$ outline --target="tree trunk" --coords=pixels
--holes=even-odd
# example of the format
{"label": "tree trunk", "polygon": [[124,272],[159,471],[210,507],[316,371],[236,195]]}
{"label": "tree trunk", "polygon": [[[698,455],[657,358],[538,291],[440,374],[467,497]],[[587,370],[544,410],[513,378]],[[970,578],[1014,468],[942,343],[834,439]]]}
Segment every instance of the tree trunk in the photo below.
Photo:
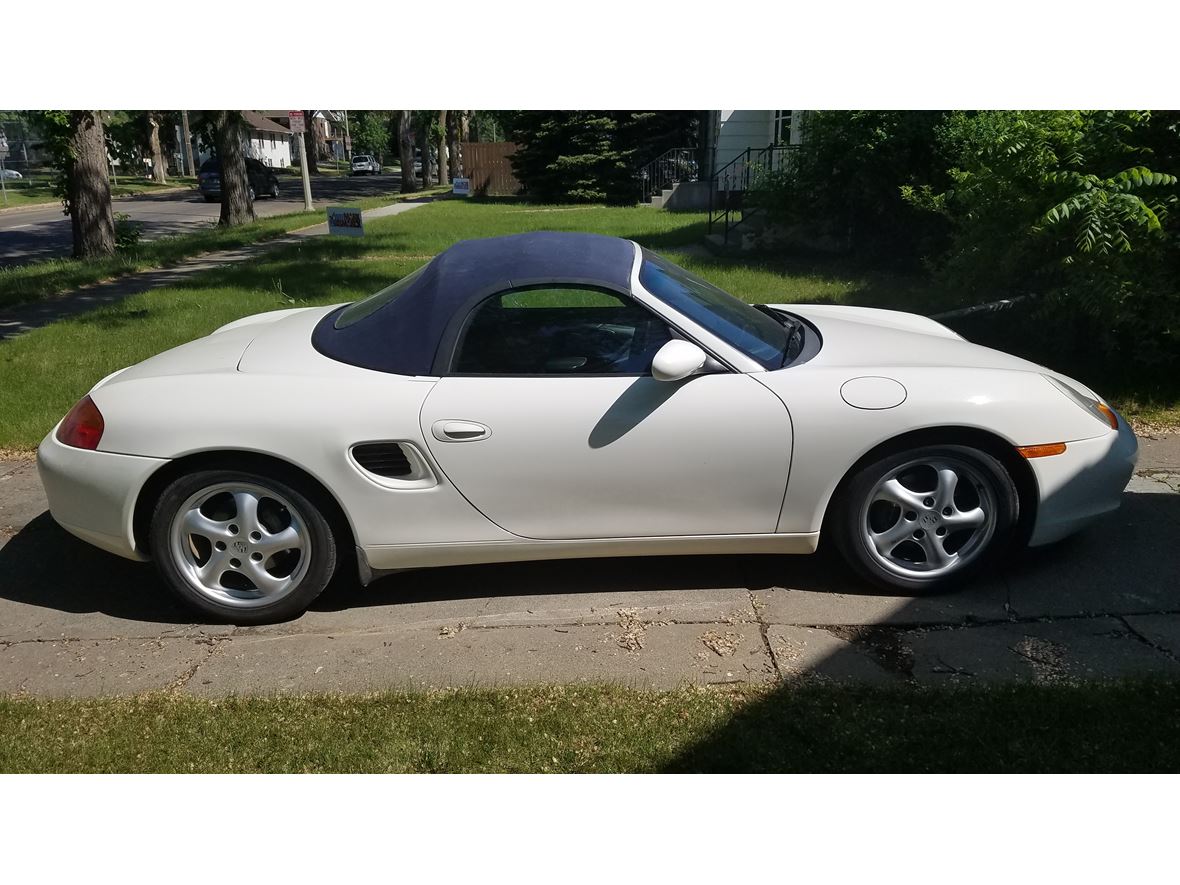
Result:
{"label": "tree trunk", "polygon": [[311,110],[304,110],[305,128],[303,136],[306,150],[308,174],[318,174],[317,131],[314,117],[315,111]]}
{"label": "tree trunk", "polygon": [[463,127],[462,119],[466,112],[462,111],[448,111],[446,131],[449,144],[448,149],[449,169],[451,180],[463,176],[463,170],[460,147],[461,137],[461,131]]}
{"label": "tree trunk", "polygon": [[194,161],[192,147],[192,139],[190,134],[188,110],[181,111],[182,119],[182,134],[184,142],[183,148],[186,167],[186,175],[193,176],[197,175]]}
{"label": "tree trunk", "polygon": [[438,162],[437,177],[439,186],[445,186],[449,184],[448,173],[447,127],[448,111],[439,110],[439,128],[437,142]]}
{"label": "tree trunk", "polygon": [[160,139],[160,124],[159,117],[156,112],[148,111],[149,137],[149,146],[151,154],[153,180],[160,184],[166,184],[166,162]]}
{"label": "tree trunk", "polygon": [[421,113],[419,130],[417,134],[417,139],[422,158],[421,184],[423,188],[430,188],[432,179],[430,157],[431,145],[429,117]]}
{"label": "tree trunk", "polygon": [[243,143],[246,133],[243,117],[240,111],[218,111],[213,113],[217,154],[220,162],[221,208],[219,226],[236,226],[253,220],[255,216],[249,193],[249,184],[246,168]]}
{"label": "tree trunk", "polygon": [[67,166],[67,196],[73,235],[73,256],[81,258],[92,258],[112,255],[115,250],[114,226],[108,170],[108,157],[102,120],[98,111],[72,111],[70,115],[71,130],[70,141],[71,160]]}
{"label": "tree trunk", "polygon": [[465,110],[460,112],[460,126],[459,137],[461,142],[467,142],[471,141],[470,132],[470,128],[471,110]]}
{"label": "tree trunk", "polygon": [[414,161],[413,152],[414,144],[411,115],[410,111],[403,110],[398,112],[398,140],[401,169],[401,193],[413,193],[420,189],[419,183],[414,171]]}

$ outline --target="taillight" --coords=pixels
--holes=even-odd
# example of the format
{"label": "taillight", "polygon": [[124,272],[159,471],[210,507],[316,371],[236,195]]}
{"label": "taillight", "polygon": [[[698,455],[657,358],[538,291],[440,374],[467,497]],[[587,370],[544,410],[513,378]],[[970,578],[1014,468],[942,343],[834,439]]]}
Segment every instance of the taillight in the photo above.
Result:
{"label": "taillight", "polygon": [[97,448],[104,431],[104,418],[91,398],[88,394],[74,406],[61,422],[56,435],[58,441],[68,446],[93,450]]}

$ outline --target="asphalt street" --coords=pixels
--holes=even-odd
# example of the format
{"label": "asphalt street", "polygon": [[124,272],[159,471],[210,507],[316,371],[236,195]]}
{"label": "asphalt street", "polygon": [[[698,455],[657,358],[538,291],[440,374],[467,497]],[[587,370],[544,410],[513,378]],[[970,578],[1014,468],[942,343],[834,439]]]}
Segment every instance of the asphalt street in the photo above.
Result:
{"label": "asphalt street", "polygon": [[[64,216],[59,205],[46,206],[0,212],[0,266],[15,265],[43,258],[69,256],[72,245],[70,218]],[[187,189],[119,199],[114,202],[114,212],[126,214],[143,225],[143,239],[149,239],[188,232],[217,223],[221,204],[206,202],[197,191]],[[312,179],[313,198],[317,208],[399,190],[401,175],[387,174],[378,176],[319,176]],[[303,208],[302,186],[300,177],[283,175],[279,177],[280,196],[276,199],[262,198],[255,201],[255,212],[260,217],[299,211]]]}
{"label": "asphalt street", "polygon": [[[368,587],[333,586],[302,617],[283,624],[245,628],[198,622],[171,598],[151,566],[119,559],[76,540],[52,522],[32,460],[0,462],[0,693],[64,696],[112,695],[164,690],[215,696],[604,680],[642,687],[816,679],[892,684],[1078,681],[1150,674],[1180,678],[1180,471],[1146,470],[1131,480],[1119,511],[1072,539],[1015,557],[965,589],[931,597],[891,596],[861,584],[829,556],[720,556],[524,563],[428,569],[387,577]],[[1180,436],[1155,447],[1168,458],[1180,450]]]}

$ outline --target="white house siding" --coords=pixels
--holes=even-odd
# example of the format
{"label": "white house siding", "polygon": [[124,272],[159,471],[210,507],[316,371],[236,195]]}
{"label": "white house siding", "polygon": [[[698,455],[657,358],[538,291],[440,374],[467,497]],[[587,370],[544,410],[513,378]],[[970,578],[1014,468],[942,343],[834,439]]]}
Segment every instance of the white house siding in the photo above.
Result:
{"label": "white house siding", "polygon": [[247,149],[248,156],[255,158],[265,165],[276,168],[286,168],[291,166],[291,153],[290,136],[281,133],[263,132],[256,131],[251,133]]}
{"label": "white house siding", "polygon": [[715,112],[713,170],[719,170],[734,159],[748,148],[762,149],[771,143],[773,111],[767,110],[723,110]]}

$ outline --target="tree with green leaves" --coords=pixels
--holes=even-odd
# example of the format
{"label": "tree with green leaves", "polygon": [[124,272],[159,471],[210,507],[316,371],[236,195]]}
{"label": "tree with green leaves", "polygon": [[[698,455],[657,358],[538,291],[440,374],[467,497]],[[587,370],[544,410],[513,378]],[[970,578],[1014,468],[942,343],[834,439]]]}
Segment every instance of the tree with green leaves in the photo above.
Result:
{"label": "tree with green leaves", "polygon": [[638,174],[641,166],[670,148],[694,146],[696,115],[692,112],[632,111],[518,111],[502,118],[509,127],[510,137],[518,146],[512,160],[514,171],[531,198],[543,201],[604,202],[614,204],[636,203],[639,197]]}
{"label": "tree with green leaves", "polygon": [[113,254],[116,248],[115,231],[108,170],[109,163],[102,111],[42,111],[29,113],[44,137],[45,146],[57,170],[57,190],[63,201],[64,213],[70,217],[73,237],[73,256],[80,258],[106,257]]}
{"label": "tree with green leaves", "polygon": [[391,120],[394,114],[388,111],[356,111],[352,116],[350,131],[353,147],[353,154],[369,154],[375,156],[383,165],[386,157],[390,152],[391,136]]}

